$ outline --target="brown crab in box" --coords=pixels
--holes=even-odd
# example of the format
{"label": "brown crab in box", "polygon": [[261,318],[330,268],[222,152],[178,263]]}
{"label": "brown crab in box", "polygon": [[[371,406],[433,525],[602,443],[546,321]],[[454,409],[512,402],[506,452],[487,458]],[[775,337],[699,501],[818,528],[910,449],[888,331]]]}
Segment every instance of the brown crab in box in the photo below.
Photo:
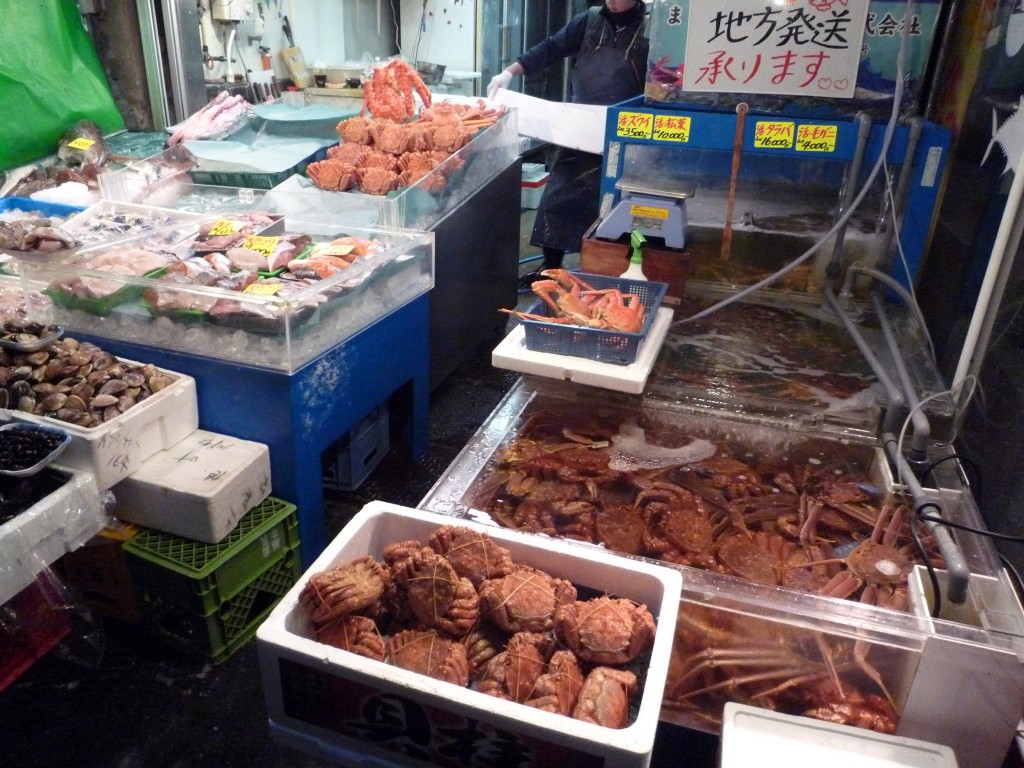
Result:
{"label": "brown crab in box", "polygon": [[576,585],[513,559],[509,551],[486,534],[457,525],[444,525],[432,531],[425,542],[414,539],[391,542],[383,548],[380,563],[367,555],[312,575],[300,593],[299,602],[308,612],[317,641],[372,659],[531,707],[612,728],[628,726],[630,704],[638,690],[636,675],[620,666],[637,663],[654,645],[654,619],[646,606],[605,595],[579,600]]}

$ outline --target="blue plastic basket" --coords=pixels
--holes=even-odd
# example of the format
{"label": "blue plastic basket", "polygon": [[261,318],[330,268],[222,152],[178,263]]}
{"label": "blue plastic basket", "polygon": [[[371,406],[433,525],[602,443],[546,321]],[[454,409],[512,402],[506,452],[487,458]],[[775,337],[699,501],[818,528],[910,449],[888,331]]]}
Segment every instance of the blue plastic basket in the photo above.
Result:
{"label": "blue plastic basket", "polygon": [[53,216],[67,218],[86,209],[81,207],[64,204],[32,200],[34,199],[15,197],[0,197],[0,212],[14,210],[38,213],[48,217]]}
{"label": "blue plastic basket", "polygon": [[[645,320],[639,333],[633,333],[596,329],[573,325],[551,323],[526,319],[521,320],[525,331],[525,343],[528,350],[586,358],[594,361],[622,365],[632,364],[635,360],[640,346],[647,335],[657,311],[667,291],[668,284],[659,282],[643,281],[586,273],[573,273],[597,290],[617,288],[624,294],[636,294],[645,308]],[[539,299],[529,310],[532,315],[553,316],[550,307]]]}

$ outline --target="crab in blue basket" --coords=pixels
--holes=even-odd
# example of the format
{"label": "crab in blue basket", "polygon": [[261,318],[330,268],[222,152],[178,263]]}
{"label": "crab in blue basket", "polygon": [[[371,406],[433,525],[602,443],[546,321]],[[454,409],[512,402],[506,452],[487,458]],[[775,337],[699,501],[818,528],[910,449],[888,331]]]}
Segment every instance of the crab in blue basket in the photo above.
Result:
{"label": "crab in blue basket", "polygon": [[645,308],[638,295],[624,293],[618,288],[597,289],[576,275],[563,269],[551,269],[540,272],[547,279],[533,282],[531,288],[544,302],[551,312],[551,316],[505,309],[501,310],[524,319],[561,324],[569,324],[604,330],[638,333],[642,329],[645,318]]}

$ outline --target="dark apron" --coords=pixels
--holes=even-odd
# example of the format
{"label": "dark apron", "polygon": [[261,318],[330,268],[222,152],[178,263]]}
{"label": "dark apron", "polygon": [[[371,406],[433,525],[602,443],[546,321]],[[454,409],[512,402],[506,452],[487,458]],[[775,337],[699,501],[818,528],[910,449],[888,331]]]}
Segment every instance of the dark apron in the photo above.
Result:
{"label": "dark apron", "polygon": [[[602,162],[602,156],[559,146],[539,205],[530,241],[532,245],[543,248],[554,248],[569,252],[580,252],[583,234],[598,219]],[[642,75],[638,75],[625,47],[634,36],[634,31],[626,30],[619,34],[628,36],[620,48],[608,41],[594,46],[600,36],[600,28],[588,29],[588,36],[573,68],[573,103],[614,104],[643,92]]]}

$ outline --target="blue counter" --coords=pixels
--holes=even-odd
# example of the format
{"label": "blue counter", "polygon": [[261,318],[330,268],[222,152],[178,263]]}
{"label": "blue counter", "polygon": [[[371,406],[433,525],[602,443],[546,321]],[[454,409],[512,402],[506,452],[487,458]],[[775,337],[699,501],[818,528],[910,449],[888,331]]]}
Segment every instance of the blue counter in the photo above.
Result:
{"label": "blue counter", "polygon": [[305,569],[327,545],[320,455],[382,402],[388,401],[392,436],[409,447],[412,460],[420,459],[426,450],[428,438],[429,358],[428,293],[393,311],[359,333],[329,349],[291,374],[152,347],[79,334],[70,329],[66,335],[92,342],[121,357],[189,375],[196,380],[200,428],[266,444],[269,448],[273,495],[297,505],[302,562]]}

